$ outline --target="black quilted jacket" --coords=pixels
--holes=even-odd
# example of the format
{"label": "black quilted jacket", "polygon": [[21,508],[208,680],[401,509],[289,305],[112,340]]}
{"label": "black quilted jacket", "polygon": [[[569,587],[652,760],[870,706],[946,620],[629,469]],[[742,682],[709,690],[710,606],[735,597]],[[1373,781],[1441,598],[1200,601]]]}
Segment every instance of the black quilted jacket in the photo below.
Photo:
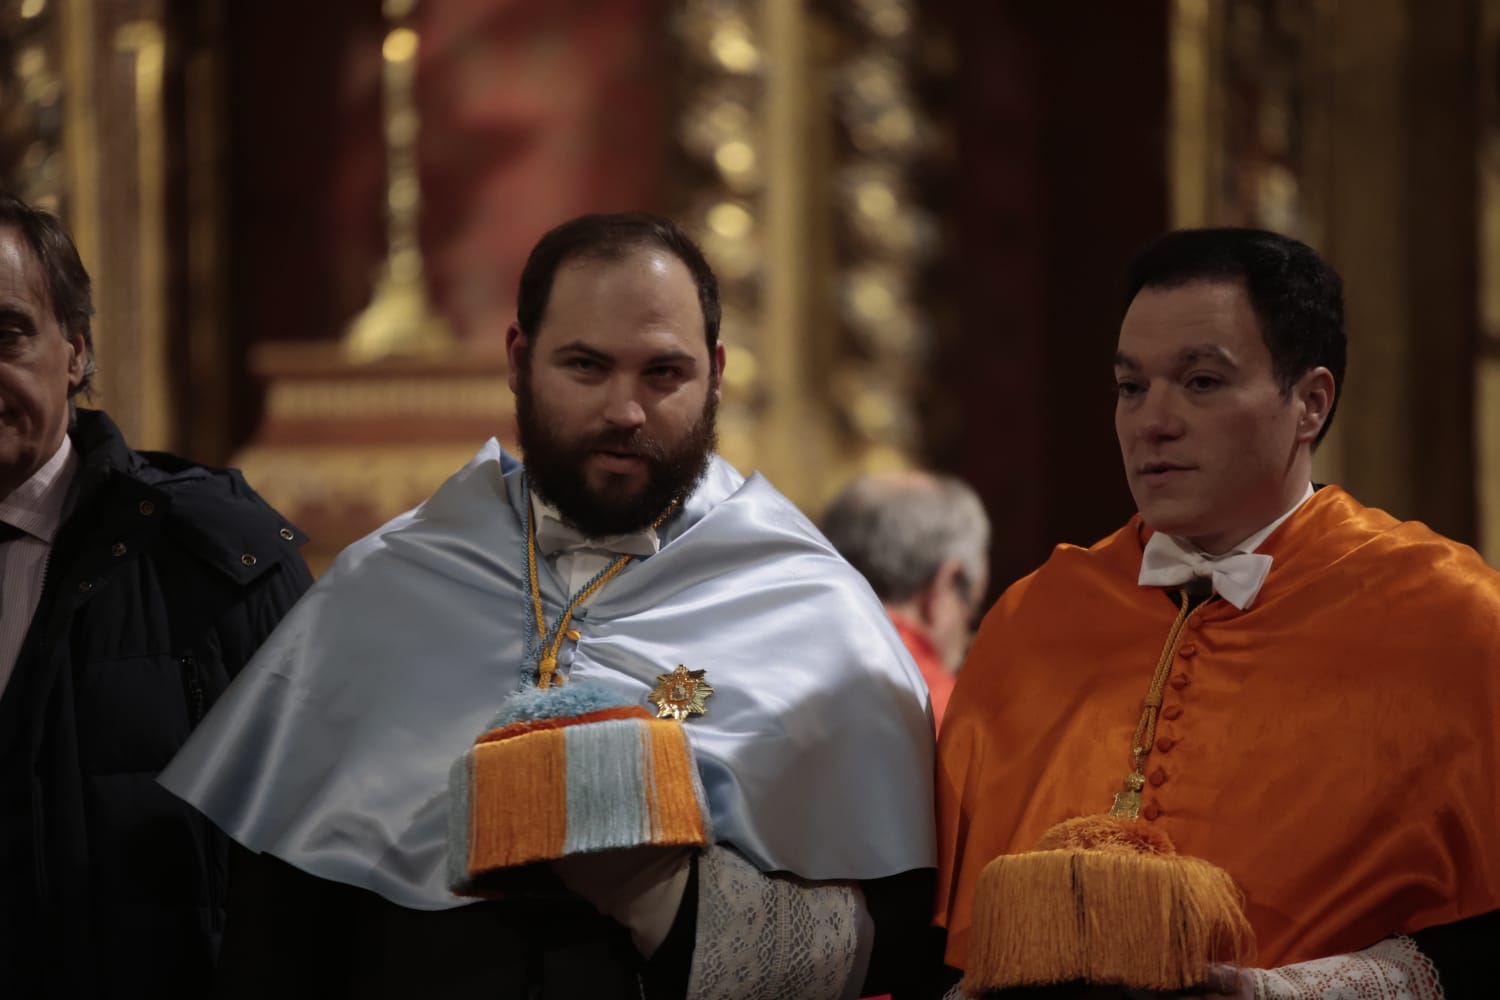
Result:
{"label": "black quilted jacket", "polygon": [[167,454],[133,452],[104,413],[81,409],[71,435],[80,460],[71,509],[54,543],[39,604],[14,672],[0,700],[0,992],[15,997],[198,997],[206,991],[222,925],[226,840],[205,819],[156,784],[156,777],[223,689],[312,580],[296,549],[305,539],[231,471],[208,469]]}

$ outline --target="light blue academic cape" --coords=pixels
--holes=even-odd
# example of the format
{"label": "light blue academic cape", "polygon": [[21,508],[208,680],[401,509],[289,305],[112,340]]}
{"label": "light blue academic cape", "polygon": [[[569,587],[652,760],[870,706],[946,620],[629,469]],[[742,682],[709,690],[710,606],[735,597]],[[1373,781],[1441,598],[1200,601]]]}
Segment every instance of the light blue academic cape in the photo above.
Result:
{"label": "light blue academic cape", "polygon": [[[448,771],[524,678],[526,583],[522,473],[502,471],[503,450],[493,439],[427,501],[348,548],[289,614],[159,779],[251,850],[270,853],[316,876],[369,889],[402,906],[434,910],[467,904],[446,888]],[[564,645],[559,667],[574,678],[596,679],[643,706],[658,676],[684,663],[714,685],[706,714],[686,721],[718,840],[732,845],[762,869],[818,880],[875,878],[934,865],[932,730],[923,680],[870,588],[796,508],[759,475],[746,480],[717,457],[696,491],[663,527],[660,553],[631,563],[574,616],[581,639]],[[555,622],[567,596],[543,559],[537,568],[548,624]]]}

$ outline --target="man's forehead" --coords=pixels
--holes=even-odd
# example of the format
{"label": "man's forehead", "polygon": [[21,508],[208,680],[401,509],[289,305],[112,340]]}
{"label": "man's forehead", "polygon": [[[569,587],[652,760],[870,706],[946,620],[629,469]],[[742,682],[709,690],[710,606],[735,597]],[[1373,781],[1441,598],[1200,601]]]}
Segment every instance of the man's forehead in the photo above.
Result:
{"label": "man's forehead", "polygon": [[1120,352],[1136,356],[1143,353],[1222,352],[1237,354],[1245,351],[1250,341],[1261,340],[1258,323],[1243,284],[1227,281],[1198,281],[1180,286],[1142,289],[1131,303],[1122,322],[1117,346]]}
{"label": "man's forehead", "polygon": [[14,226],[0,225],[0,297],[12,306],[24,303],[43,310],[50,308],[50,298],[42,267],[30,245],[21,232]]}
{"label": "man's forehead", "polygon": [[630,249],[624,257],[570,259],[558,269],[538,333],[545,349],[556,351],[568,346],[584,346],[611,355],[627,350],[634,354],[685,352],[700,358],[706,351],[703,315],[696,284],[686,266],[670,252],[654,247],[644,246]]}
{"label": "man's forehead", "polygon": [[581,252],[567,258],[558,265],[553,280],[554,284],[566,277],[589,278],[607,272],[626,270],[649,272],[653,277],[664,278],[678,271],[692,279],[687,266],[666,248],[647,243],[640,243],[619,248],[612,252]]}

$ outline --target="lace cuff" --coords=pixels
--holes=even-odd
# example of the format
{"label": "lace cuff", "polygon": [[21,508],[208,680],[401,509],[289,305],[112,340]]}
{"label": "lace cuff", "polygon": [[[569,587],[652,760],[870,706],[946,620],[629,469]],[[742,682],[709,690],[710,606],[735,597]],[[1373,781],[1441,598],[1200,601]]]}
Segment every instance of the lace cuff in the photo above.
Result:
{"label": "lace cuff", "polygon": [[1267,970],[1248,970],[1255,981],[1255,1000],[1443,1000],[1443,991],[1435,967],[1408,936],[1386,939],[1360,952],[1314,960]]}
{"label": "lace cuff", "polygon": [[861,947],[863,906],[857,887],[840,883],[810,883],[788,876],[766,876],[731,848],[716,846],[700,854],[698,916],[692,965],[687,994],[688,1000],[774,1000],[794,996],[808,1000],[831,1000],[854,995],[864,972],[858,959],[869,950]]}

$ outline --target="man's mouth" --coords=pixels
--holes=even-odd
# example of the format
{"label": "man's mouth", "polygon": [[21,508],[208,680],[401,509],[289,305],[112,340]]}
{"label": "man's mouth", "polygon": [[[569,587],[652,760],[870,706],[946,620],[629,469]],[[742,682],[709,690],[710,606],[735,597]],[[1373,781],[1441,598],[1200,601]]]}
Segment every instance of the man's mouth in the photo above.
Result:
{"label": "man's mouth", "polygon": [[610,472],[621,473],[633,472],[647,462],[646,457],[636,451],[616,449],[595,449],[592,453],[599,466]]}
{"label": "man's mouth", "polygon": [[1158,475],[1191,470],[1191,466],[1170,462],[1151,462],[1140,466],[1139,470],[1142,475]]}

